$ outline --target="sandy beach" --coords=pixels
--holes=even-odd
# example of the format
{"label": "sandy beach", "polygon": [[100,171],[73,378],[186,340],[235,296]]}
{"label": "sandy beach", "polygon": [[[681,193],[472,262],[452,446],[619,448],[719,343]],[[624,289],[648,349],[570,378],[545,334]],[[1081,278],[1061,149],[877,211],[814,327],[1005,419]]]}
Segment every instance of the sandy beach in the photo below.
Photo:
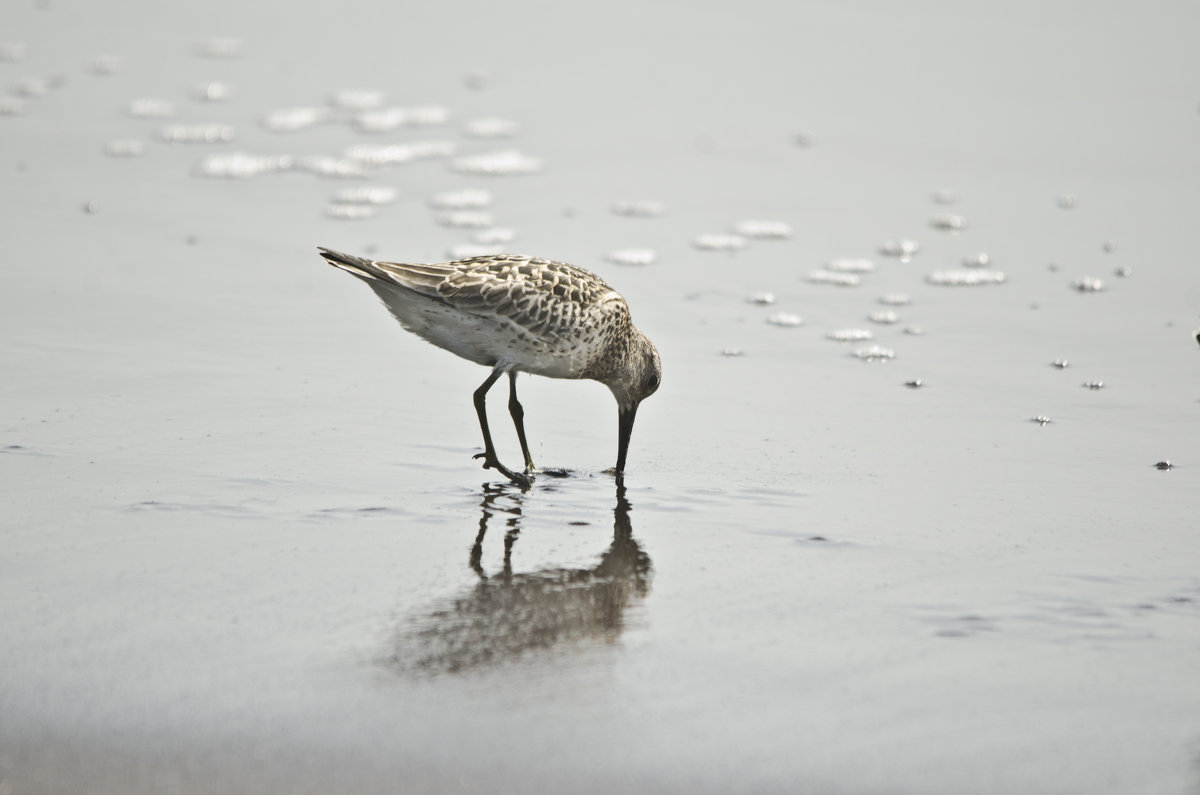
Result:
{"label": "sandy beach", "polygon": [[[859,3],[359,4],[350,9],[259,0],[185,5],[17,0],[0,33],[0,188],[5,247],[0,279],[0,787],[0,793],[803,793],[881,795],[1200,793],[1200,237],[1200,60],[1193,41],[1200,10],[1186,3]],[[555,258],[595,271],[620,292],[663,357],[663,387],[640,407],[623,484],[612,478],[618,412],[602,384],[523,376],[519,384],[534,459],[549,469],[525,492],[479,467],[480,436],[470,397],[488,372],[405,333],[365,287],[321,261],[317,246],[388,260],[435,262],[495,251]],[[489,405],[501,459],[521,461],[499,384]]]}

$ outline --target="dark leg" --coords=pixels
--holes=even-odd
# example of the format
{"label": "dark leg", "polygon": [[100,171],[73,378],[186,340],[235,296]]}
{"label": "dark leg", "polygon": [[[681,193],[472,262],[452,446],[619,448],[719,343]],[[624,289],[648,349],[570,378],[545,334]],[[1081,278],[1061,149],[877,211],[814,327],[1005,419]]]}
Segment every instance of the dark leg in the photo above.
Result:
{"label": "dark leg", "polygon": [[486,413],[485,399],[487,392],[504,371],[496,369],[474,393],[473,400],[477,413],[484,439],[485,452],[474,457],[484,459],[484,468],[493,468],[522,488],[528,488],[530,484],[529,479],[523,475],[512,472],[501,464],[498,460],[490,434]]}
{"label": "dark leg", "polygon": [[523,425],[523,418],[524,414],[522,405],[518,401],[516,393],[516,384],[517,370],[509,371],[510,389],[509,410],[515,425],[523,454],[526,472],[536,471],[527,443],[525,431]]}

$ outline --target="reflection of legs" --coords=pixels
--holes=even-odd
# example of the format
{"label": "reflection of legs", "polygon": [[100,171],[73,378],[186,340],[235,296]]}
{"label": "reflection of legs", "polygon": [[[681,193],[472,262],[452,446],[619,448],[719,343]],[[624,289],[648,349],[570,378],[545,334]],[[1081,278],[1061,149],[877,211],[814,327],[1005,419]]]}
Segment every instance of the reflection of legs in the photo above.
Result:
{"label": "reflection of legs", "polygon": [[474,393],[473,398],[484,439],[485,452],[474,457],[484,459],[484,468],[494,468],[517,485],[526,488],[530,485],[529,479],[523,475],[512,472],[501,464],[497,457],[488,426],[485,401],[487,392],[504,371],[495,368],[487,379]]}
{"label": "reflection of legs", "polygon": [[525,472],[530,472],[536,469],[529,450],[523,425],[523,418],[524,414],[522,405],[518,402],[516,391],[516,384],[517,370],[509,371],[510,388],[509,410],[515,425],[524,458]]}

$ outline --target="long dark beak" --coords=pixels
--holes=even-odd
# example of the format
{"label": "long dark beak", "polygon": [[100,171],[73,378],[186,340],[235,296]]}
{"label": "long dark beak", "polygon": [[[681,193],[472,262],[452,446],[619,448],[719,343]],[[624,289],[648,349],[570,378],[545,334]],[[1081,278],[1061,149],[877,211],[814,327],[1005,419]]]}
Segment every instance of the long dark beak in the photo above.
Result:
{"label": "long dark beak", "polygon": [[618,475],[623,473],[625,466],[627,452],[638,404],[635,403],[630,409],[619,409],[618,456],[615,471]]}

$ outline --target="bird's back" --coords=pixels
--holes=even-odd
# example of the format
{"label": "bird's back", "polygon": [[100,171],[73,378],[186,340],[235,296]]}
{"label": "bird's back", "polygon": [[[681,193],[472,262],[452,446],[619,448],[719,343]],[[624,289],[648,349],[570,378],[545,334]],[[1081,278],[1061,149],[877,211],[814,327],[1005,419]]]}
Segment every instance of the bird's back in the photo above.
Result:
{"label": "bird's back", "polygon": [[415,264],[372,261],[322,249],[322,255],[332,264],[367,281],[403,326],[425,339],[470,360],[490,366],[502,365],[551,377],[590,378],[589,366],[630,323],[628,308],[623,298],[595,274],[563,262],[516,255],[495,255],[437,264]]}

